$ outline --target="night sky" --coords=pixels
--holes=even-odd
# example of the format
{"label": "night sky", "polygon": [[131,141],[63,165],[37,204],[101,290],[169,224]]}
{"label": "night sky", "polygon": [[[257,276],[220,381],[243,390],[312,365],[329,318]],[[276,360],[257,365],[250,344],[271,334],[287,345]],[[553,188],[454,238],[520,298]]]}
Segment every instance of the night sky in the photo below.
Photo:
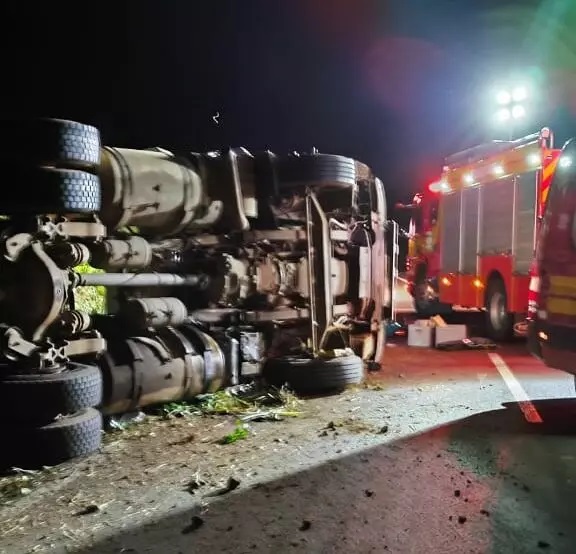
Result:
{"label": "night sky", "polygon": [[[2,103],[4,113],[30,113],[75,119],[98,125],[107,144],[136,147],[161,146],[201,150],[243,145],[250,149],[267,148],[279,152],[317,147],[321,151],[350,155],[368,163],[381,175],[394,200],[404,199],[438,174],[443,156],[483,140],[504,137],[491,121],[493,87],[508,76],[529,77],[539,90],[527,133],[546,123],[553,126],[561,142],[571,134],[576,112],[576,4],[573,0],[466,0],[271,0],[121,1],[111,2],[15,3],[1,8],[3,58]],[[212,119],[219,112],[218,125]]]}

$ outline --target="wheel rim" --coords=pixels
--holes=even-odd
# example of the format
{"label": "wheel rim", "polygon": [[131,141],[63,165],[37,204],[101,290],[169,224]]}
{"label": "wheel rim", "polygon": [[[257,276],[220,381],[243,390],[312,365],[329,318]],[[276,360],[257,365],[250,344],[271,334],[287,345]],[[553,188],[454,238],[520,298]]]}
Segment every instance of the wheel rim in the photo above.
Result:
{"label": "wheel rim", "polygon": [[490,301],[489,310],[489,315],[491,324],[493,328],[499,330],[503,328],[507,313],[506,300],[503,294],[498,292],[493,294]]}

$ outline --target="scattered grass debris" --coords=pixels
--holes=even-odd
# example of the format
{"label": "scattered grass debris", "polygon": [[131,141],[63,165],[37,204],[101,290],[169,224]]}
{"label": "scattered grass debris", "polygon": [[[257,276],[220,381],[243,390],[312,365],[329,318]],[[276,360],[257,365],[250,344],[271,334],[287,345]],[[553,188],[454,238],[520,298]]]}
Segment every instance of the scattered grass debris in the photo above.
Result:
{"label": "scattered grass debris", "polygon": [[244,421],[278,421],[288,417],[297,417],[301,415],[301,401],[292,392],[285,388],[263,388],[256,384],[233,387],[210,394],[198,396],[194,401],[188,402],[169,403],[162,408],[163,418],[186,417],[197,415],[207,416],[220,415],[233,415]]}
{"label": "scattered grass debris", "polygon": [[365,381],[358,385],[352,385],[347,388],[348,391],[355,392],[364,390],[377,391],[382,391],[387,390],[382,383],[376,379],[372,379],[368,378]]}
{"label": "scattered grass debris", "polygon": [[221,439],[217,442],[224,445],[227,444],[231,444],[236,442],[240,440],[244,440],[248,438],[249,434],[248,428],[240,421],[236,425],[235,429],[230,433],[226,435]]}
{"label": "scattered grass debris", "polygon": [[141,411],[134,412],[131,412],[119,415],[108,417],[105,423],[106,430],[111,431],[124,431],[131,427],[138,425],[146,421],[147,415]]}
{"label": "scattered grass debris", "polygon": [[6,504],[30,494],[40,480],[48,475],[51,468],[47,467],[41,470],[30,470],[18,468],[14,468],[7,474],[0,477],[0,505]]}

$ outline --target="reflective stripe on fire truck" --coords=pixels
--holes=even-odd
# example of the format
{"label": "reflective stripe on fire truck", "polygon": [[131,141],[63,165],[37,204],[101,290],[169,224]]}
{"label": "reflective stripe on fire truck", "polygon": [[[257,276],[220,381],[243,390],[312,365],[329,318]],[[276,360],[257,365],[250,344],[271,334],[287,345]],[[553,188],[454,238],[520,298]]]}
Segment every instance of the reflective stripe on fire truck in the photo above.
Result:
{"label": "reflective stripe on fire truck", "polygon": [[542,173],[541,196],[541,205],[544,205],[547,199],[550,188],[550,185],[555,171],[559,160],[559,155],[554,155],[552,159],[548,164],[543,167]]}
{"label": "reflective stripe on fire truck", "polygon": [[540,277],[536,276],[532,276],[529,283],[528,296],[528,308],[527,319],[533,320],[537,314],[540,288]]}
{"label": "reflective stripe on fire truck", "polygon": [[539,269],[537,259],[534,259],[529,270],[530,278],[528,290],[528,306],[526,318],[528,320],[533,320],[536,318],[538,310],[540,291],[540,284]]}
{"label": "reflective stripe on fire truck", "polygon": [[549,281],[550,282],[547,303],[547,310],[549,314],[568,316],[572,316],[576,315],[576,277],[566,276],[550,276]]}

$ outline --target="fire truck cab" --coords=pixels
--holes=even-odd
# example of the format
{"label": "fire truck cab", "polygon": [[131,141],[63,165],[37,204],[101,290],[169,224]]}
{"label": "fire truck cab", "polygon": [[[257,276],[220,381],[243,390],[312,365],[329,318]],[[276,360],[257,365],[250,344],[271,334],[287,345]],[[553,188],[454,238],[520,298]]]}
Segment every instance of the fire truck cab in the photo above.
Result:
{"label": "fire truck cab", "polygon": [[527,311],[530,270],[534,257],[535,243],[549,187],[561,150],[553,149],[553,133],[546,127],[539,132],[513,141],[494,141],[474,147],[447,157],[439,180],[431,184],[418,198],[411,231],[407,264],[410,289],[415,301],[416,311],[425,316],[441,313],[448,308],[473,308],[486,311],[487,334],[495,340],[507,340],[514,335],[515,322],[524,319]]}

